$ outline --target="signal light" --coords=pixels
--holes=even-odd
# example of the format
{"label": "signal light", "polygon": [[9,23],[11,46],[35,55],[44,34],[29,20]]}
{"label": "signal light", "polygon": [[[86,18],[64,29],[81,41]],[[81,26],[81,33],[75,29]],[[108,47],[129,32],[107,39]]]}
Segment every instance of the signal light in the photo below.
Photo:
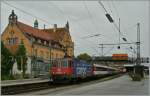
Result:
{"label": "signal light", "polygon": [[111,16],[109,15],[111,14],[106,13],[108,14],[105,14],[110,23],[113,23],[114,22]]}

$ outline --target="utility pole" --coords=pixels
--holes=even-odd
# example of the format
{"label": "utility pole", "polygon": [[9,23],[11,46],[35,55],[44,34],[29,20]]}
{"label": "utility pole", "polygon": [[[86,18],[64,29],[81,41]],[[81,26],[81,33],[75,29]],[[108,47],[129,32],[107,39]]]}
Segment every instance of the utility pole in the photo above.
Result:
{"label": "utility pole", "polygon": [[140,23],[137,23],[137,65],[140,65],[141,64],[140,59]]}
{"label": "utility pole", "polygon": [[120,49],[120,32],[121,34],[120,29],[120,17],[119,19],[119,44],[118,49]]}
{"label": "utility pole", "polygon": [[23,56],[20,56],[21,60],[21,79],[23,79]]}
{"label": "utility pole", "polygon": [[103,45],[105,44],[99,44],[102,46],[98,48],[101,48],[101,57],[103,57],[103,50],[104,46]]}
{"label": "utility pole", "polygon": [[31,46],[32,50],[31,55],[32,53],[31,60],[31,71],[30,69],[31,73],[31,77],[29,78],[33,78],[34,77],[33,70],[34,68],[35,70],[34,65],[35,61],[34,58],[35,60],[34,55],[34,45],[33,34],[31,34],[31,43],[32,45]]}
{"label": "utility pole", "polygon": [[[51,55],[51,41],[49,39],[49,69],[50,69],[52,65],[51,58],[52,60]],[[51,78],[51,73],[50,75],[50,80]]]}
{"label": "utility pole", "polygon": [[144,77],[143,72],[143,66],[141,66],[140,53],[140,23],[137,23],[137,44],[136,42],[137,46],[137,54],[136,65],[134,67],[134,73],[135,71],[133,79],[135,81],[142,81],[140,80]]}

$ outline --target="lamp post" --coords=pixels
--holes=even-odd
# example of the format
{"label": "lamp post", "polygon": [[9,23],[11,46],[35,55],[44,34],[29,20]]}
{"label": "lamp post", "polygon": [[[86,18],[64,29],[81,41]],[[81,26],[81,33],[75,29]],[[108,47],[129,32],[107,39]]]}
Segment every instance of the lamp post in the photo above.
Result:
{"label": "lamp post", "polygon": [[140,65],[141,64],[140,59],[140,23],[137,23],[137,65]]}
{"label": "lamp post", "polygon": [[136,52],[134,48],[131,46],[130,45],[130,49],[134,52],[132,52],[132,63],[135,63],[134,60]]}
{"label": "lamp post", "polygon": [[[51,59],[51,41],[49,39],[49,70],[51,67],[51,63],[52,65],[51,61],[52,57]],[[51,72],[50,74],[50,79],[51,77]]]}
{"label": "lamp post", "polygon": [[23,57],[25,56],[17,56],[15,57],[20,58],[21,64],[21,79],[23,79],[23,62],[24,64],[23,59],[24,61]]}
{"label": "lamp post", "polygon": [[101,48],[101,57],[103,57],[103,48],[105,48],[103,45],[105,44],[99,44],[102,46],[98,48]]}
{"label": "lamp post", "polygon": [[35,60],[33,59],[35,59],[34,56],[34,41],[33,34],[31,34],[31,49],[32,47],[31,55],[32,53],[31,58],[31,74],[30,78],[33,78],[34,76],[33,72]]}
{"label": "lamp post", "polygon": [[140,81],[143,77],[144,76],[143,73],[143,66],[141,66],[140,53],[140,23],[137,23],[137,44],[136,42],[137,46],[137,54],[136,65],[134,67],[135,73],[135,77],[133,79],[136,81]]}
{"label": "lamp post", "polygon": [[22,56],[20,56],[21,60],[21,70],[22,76],[21,74],[21,79],[23,79],[23,60]]}

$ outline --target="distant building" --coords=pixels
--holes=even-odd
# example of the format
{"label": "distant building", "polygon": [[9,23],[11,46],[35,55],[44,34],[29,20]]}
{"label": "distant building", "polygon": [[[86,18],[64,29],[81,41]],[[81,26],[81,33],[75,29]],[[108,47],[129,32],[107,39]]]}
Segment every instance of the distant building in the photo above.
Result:
{"label": "distant building", "polygon": [[[71,36],[69,30],[69,23],[67,22],[65,26],[62,28],[58,28],[56,24],[54,24],[54,28],[45,29],[45,26],[43,29],[39,29],[38,26],[38,20],[35,20],[34,25],[33,27],[29,25],[22,23],[24,22],[18,21],[18,16],[14,13],[13,9],[12,12],[9,17],[9,22],[7,26],[2,34],[2,40],[5,46],[14,54],[16,53],[18,46],[22,40],[26,49],[26,53],[28,57],[28,69],[27,73],[31,73],[31,61],[32,57],[35,57],[36,59],[36,65],[40,61],[40,66],[42,66],[41,64],[46,64],[48,65],[50,61],[50,57],[51,59],[58,58],[64,58],[65,55],[72,57],[74,56],[74,44],[71,38]],[[43,70],[45,70],[44,68]]]}

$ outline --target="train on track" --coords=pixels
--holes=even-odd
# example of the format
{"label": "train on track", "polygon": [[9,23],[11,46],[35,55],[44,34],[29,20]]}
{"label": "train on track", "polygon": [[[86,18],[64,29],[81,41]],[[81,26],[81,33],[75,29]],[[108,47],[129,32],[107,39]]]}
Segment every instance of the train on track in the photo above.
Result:
{"label": "train on track", "polygon": [[97,64],[92,64],[85,62],[87,61],[75,59],[70,58],[66,58],[64,59],[59,59],[53,60],[51,61],[52,65],[50,69],[51,79],[52,77],[53,82],[76,82],[76,81],[85,79],[90,78],[95,78],[104,76],[109,75],[118,74],[120,71],[118,69],[106,66],[104,66]]}

